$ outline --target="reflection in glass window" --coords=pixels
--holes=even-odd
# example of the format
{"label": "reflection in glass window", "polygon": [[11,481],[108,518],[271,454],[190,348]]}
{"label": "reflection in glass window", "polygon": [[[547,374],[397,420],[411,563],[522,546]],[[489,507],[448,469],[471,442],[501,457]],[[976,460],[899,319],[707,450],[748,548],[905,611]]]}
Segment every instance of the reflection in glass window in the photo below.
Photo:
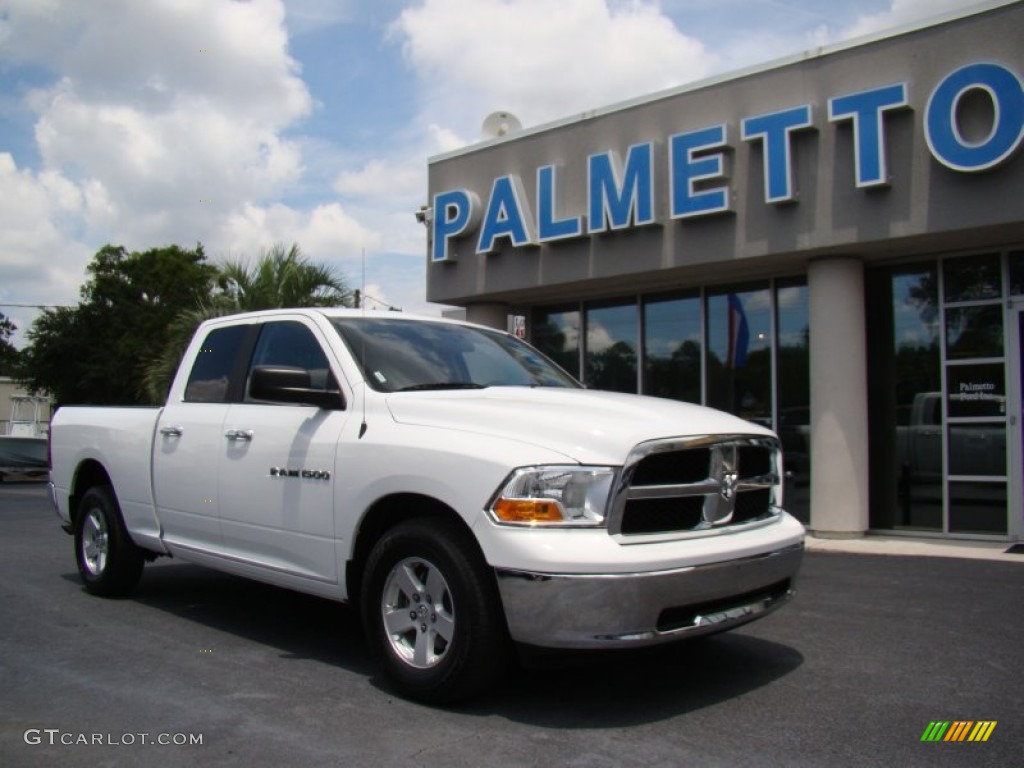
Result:
{"label": "reflection in glass window", "polygon": [[586,312],[585,385],[593,389],[637,393],[637,345],[639,337],[637,307],[635,303],[588,308]]}
{"label": "reflection in glass window", "polygon": [[945,302],[953,302],[970,301],[1001,298],[1002,284],[999,254],[985,254],[946,259],[943,263],[943,275]]}
{"label": "reflection in glass window", "polygon": [[948,410],[950,417],[1004,417],[1006,413],[1006,390],[1003,363],[998,363],[951,365],[947,367],[947,388]]}
{"label": "reflection in glass window", "polygon": [[783,446],[787,479],[785,490],[785,504],[788,511],[803,522],[809,522],[810,506],[809,492],[810,478],[810,388],[809,361],[809,294],[805,279],[781,281],[776,282],[776,323],[778,338],[776,356],[777,405],[778,409],[776,428]]}
{"label": "reflection in glass window", "polygon": [[397,317],[344,317],[331,320],[358,362],[368,383],[376,390],[386,392],[475,389],[497,386],[535,386],[576,387],[580,386],[533,347],[505,333],[456,323],[411,321]]}
{"label": "reflection in glass window", "polygon": [[1005,482],[949,482],[949,532],[980,534],[1007,534],[1007,486]]}
{"label": "reflection in glass window", "polygon": [[808,408],[810,401],[809,356],[809,329],[808,289],[805,282],[787,282],[779,281],[777,285],[778,373],[778,395],[780,411],[795,408]]}
{"label": "reflection in glass window", "polygon": [[950,475],[984,477],[988,476],[1001,477],[1006,476],[1006,430],[1005,421],[994,423],[972,423],[950,424],[948,431],[949,461],[948,466]]}
{"label": "reflection in glass window", "polygon": [[1019,295],[1024,294],[1024,251],[1019,250],[1008,253],[1009,275],[1010,282],[1009,291],[1011,295]]}
{"label": "reflection in glass window", "polygon": [[648,301],[644,306],[644,341],[645,363],[644,394],[696,403],[701,403],[701,302],[698,294],[687,297],[667,298]]}
{"label": "reflection in glass window", "polygon": [[1001,304],[992,305],[946,308],[946,333],[947,359],[998,357],[1003,356],[1003,316]]}
{"label": "reflection in glass window", "polygon": [[188,379],[184,396],[185,402],[208,403],[223,403],[228,401],[229,380],[241,345],[250,327],[246,325],[236,325],[211,330],[204,340]]}
{"label": "reflection in glass window", "polygon": [[580,312],[574,309],[566,310],[551,309],[535,311],[532,335],[533,344],[543,353],[576,378],[580,378],[579,350],[580,340]]}
{"label": "reflection in glass window", "polygon": [[771,310],[770,291],[766,288],[761,289],[725,291],[711,295],[707,298],[707,404],[770,427],[772,419],[771,394]]}
{"label": "reflection in glass window", "polygon": [[934,423],[935,414],[941,414],[941,369],[937,265],[933,263],[870,270],[867,274],[869,426],[871,473],[871,528],[901,528],[943,530],[943,471],[942,428]]}

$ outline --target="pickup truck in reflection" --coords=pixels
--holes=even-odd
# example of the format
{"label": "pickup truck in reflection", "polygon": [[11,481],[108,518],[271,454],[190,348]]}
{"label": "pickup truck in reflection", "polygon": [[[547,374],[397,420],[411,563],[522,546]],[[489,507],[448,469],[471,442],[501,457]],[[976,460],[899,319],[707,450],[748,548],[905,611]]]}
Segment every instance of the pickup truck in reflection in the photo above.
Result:
{"label": "pickup truck in reflection", "polygon": [[[898,454],[901,464],[903,482],[910,486],[939,485],[944,477],[943,452],[943,433],[944,427],[942,395],[938,392],[924,392],[916,394],[910,407],[909,424],[897,426]],[[948,442],[949,462],[949,474],[959,476],[975,476],[988,477],[1006,474],[1006,431],[1004,423],[996,421],[989,423],[955,423],[950,425]]]}

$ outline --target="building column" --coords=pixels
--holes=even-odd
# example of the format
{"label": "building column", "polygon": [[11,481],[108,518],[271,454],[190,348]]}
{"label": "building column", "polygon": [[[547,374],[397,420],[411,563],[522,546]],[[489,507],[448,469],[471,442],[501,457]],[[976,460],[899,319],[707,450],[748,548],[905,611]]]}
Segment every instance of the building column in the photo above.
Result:
{"label": "building column", "polygon": [[865,534],[869,523],[867,370],[865,316],[864,271],[862,261],[852,257],[830,257],[810,262],[808,271],[810,347],[811,455],[811,532],[824,537],[855,537]]}
{"label": "building column", "polygon": [[466,319],[471,322],[490,327],[503,331],[508,331],[508,305],[501,303],[475,303],[466,306]]}

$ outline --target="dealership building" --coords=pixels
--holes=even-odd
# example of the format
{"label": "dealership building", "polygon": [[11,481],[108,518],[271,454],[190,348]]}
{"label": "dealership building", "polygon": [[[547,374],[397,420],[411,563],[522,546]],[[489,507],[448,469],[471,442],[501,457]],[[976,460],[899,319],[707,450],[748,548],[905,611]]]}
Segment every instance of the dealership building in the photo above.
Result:
{"label": "dealership building", "polygon": [[1024,306],[1024,3],[993,2],[937,19],[584,113],[536,128],[494,129],[491,139],[429,160],[427,299],[464,308],[469,320],[515,329],[589,386],[707,404],[775,428],[786,450],[786,506],[820,536],[857,536],[866,532],[1012,540],[1024,539],[1021,401]]}

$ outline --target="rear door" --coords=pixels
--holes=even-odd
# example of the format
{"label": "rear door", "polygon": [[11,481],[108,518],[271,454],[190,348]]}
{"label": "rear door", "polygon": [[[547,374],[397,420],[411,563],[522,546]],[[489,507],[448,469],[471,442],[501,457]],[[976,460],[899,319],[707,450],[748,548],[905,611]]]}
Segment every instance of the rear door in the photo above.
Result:
{"label": "rear door", "polygon": [[206,552],[220,551],[222,544],[218,507],[218,482],[221,459],[225,452],[224,422],[234,391],[240,392],[246,354],[256,327],[252,325],[231,325],[210,330],[203,340],[201,349],[195,358],[183,396],[167,404],[158,420],[153,453],[153,484],[164,540],[170,544]]}
{"label": "rear door", "polygon": [[[341,432],[350,415],[344,410],[328,410],[311,405],[259,402],[250,397],[247,386],[240,403],[229,405],[223,431],[229,437],[218,481],[219,510],[226,554],[272,570],[329,583],[338,583],[335,549],[335,460]],[[320,330],[306,318],[294,316],[263,323],[248,372],[255,366],[284,366],[309,371],[312,388],[338,390],[338,367],[328,356]]]}

